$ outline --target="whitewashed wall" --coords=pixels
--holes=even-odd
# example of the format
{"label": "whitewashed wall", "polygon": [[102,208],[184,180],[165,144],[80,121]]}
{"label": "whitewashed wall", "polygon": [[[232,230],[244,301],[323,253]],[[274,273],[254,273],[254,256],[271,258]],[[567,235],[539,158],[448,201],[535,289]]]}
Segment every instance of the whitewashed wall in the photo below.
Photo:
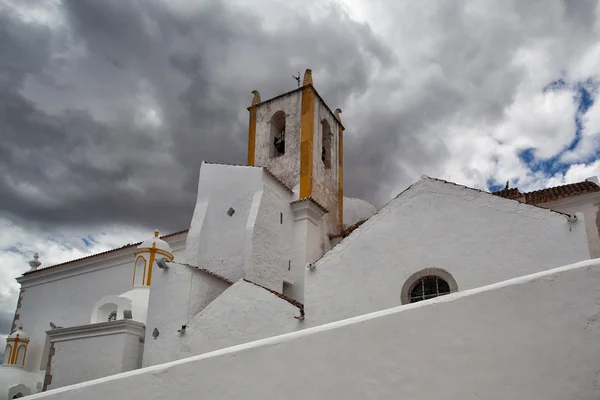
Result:
{"label": "whitewashed wall", "polygon": [[[294,195],[261,168],[212,164],[203,163],[201,167],[198,198],[187,241],[185,263],[204,268],[233,281],[245,278],[274,290],[281,291],[284,279],[288,272],[293,232],[289,203]],[[230,217],[227,212],[230,207],[235,211]]]}
{"label": "whitewashed wall", "polygon": [[35,395],[30,399],[90,400],[127,397],[154,400],[170,398],[261,399],[281,392],[290,400],[335,398],[354,399],[481,399],[543,399],[550,400],[600,398],[600,388],[597,384],[600,367],[600,348],[597,344],[600,328],[597,289],[600,285],[600,264],[593,260],[415,304],[382,311],[318,327],[246,344],[174,362]]}
{"label": "whitewashed wall", "polygon": [[138,322],[127,320],[120,320],[76,327],[52,330],[49,335],[55,350],[52,360],[51,368],[52,378],[49,388],[53,389],[140,368],[143,349],[144,325]]}
{"label": "whitewashed wall", "polygon": [[580,220],[572,225],[564,215],[537,207],[501,198],[475,190],[425,177],[392,201],[319,260],[314,271],[306,271],[306,284],[305,303],[308,323],[312,326],[400,305],[402,287],[411,275],[426,268],[441,268],[450,273],[457,282],[459,290],[469,289],[587,259],[589,255],[584,223]]}
{"label": "whitewashed wall", "polygon": [[[144,358],[144,366],[153,365],[201,354],[206,352],[260,339],[300,329],[304,324],[293,317],[300,315],[298,308],[261,287],[245,281],[239,281],[226,290],[188,322],[185,334],[176,334],[175,330],[177,326],[173,323],[169,331],[165,330],[161,331],[161,335],[154,341],[149,334],[146,339],[148,344]],[[150,328],[147,333],[152,333]]]}
{"label": "whitewashed wall", "polygon": [[600,258],[600,237],[599,233],[600,215],[600,192],[592,193],[545,203],[541,203],[540,207],[548,208],[566,213],[573,214],[580,212],[583,213],[584,217],[588,241],[589,252],[592,258]]}
{"label": "whitewashed wall", "polygon": [[[34,372],[45,368],[47,353],[43,351],[46,344],[46,332],[50,327],[50,321],[58,326],[69,327],[89,324],[95,303],[104,297],[110,295],[119,295],[131,289],[134,264],[134,246],[52,268],[42,269],[18,278],[23,290],[22,303],[18,310],[19,318],[16,323],[22,325],[31,337],[26,359],[25,369]],[[180,250],[180,235],[164,239]]]}
{"label": "whitewashed wall", "polygon": [[[180,358],[180,341],[181,334],[177,332],[183,325],[187,324],[202,310],[230,286],[227,282],[204,272],[188,266],[170,262],[167,270],[158,269],[154,273],[148,311],[143,362],[143,366],[158,364]],[[152,336],[155,328],[159,332],[157,337]]]}

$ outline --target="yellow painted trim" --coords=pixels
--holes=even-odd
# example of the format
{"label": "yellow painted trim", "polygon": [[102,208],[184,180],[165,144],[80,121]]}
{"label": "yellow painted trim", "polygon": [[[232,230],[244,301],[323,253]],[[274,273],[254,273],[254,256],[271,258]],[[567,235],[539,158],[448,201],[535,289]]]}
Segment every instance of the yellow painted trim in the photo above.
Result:
{"label": "yellow painted trim", "polygon": [[257,107],[254,105],[249,108],[249,128],[248,151],[248,166],[255,166],[255,156],[256,134],[256,123]]}
{"label": "yellow painted trim", "polygon": [[344,195],[343,188],[343,127],[340,125],[338,125],[338,163],[339,161],[338,170],[338,199],[339,221],[340,228],[342,231],[344,227],[343,202]]}
{"label": "yellow painted trim", "polygon": [[[174,257],[173,254],[161,249],[155,249],[156,253],[159,254],[163,255],[171,261],[173,261]],[[136,255],[144,253],[149,253],[153,250],[151,249],[139,249],[141,250],[136,250],[134,253],[134,255]]]}
{"label": "yellow painted trim", "polygon": [[301,122],[300,165],[300,199],[312,196],[313,172],[313,156],[314,134],[315,95],[312,85],[307,85],[302,88]]}
{"label": "yellow painted trim", "polygon": [[152,275],[153,265],[157,251],[156,249],[152,249],[150,254],[150,258],[148,267],[148,271],[147,276],[145,273],[145,277],[147,277],[146,281],[145,286],[150,286]]}

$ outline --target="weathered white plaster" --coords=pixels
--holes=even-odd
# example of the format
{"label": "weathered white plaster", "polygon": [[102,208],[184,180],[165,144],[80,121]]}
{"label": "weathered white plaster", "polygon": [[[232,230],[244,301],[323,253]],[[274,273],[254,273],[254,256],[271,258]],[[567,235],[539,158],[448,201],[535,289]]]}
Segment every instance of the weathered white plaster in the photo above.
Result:
{"label": "weathered white plaster", "polygon": [[128,397],[158,400],[171,397],[175,394],[181,398],[258,399],[269,393],[285,393],[288,399],[324,398],[377,399],[397,398],[426,399],[436,398],[487,399],[594,399],[600,395],[597,383],[600,369],[600,349],[596,344],[600,331],[597,287],[600,283],[600,264],[592,260],[422,302],[373,313],[309,329],[228,348],[190,358],[35,395],[31,399],[104,399],[127,393]]}
{"label": "weathered white plaster", "polygon": [[[152,345],[147,348],[144,360],[144,366],[172,361],[239,344],[294,331],[302,328],[303,322],[293,317],[300,315],[299,309],[287,301],[256,285],[242,280],[235,283],[204,308],[187,323],[185,333],[179,335],[172,327],[167,331],[162,331],[156,340],[152,340],[150,328],[147,333],[147,343]],[[160,355],[154,350],[160,345]]]}
{"label": "weathered white plaster", "polygon": [[[214,276],[190,266],[174,263],[168,263],[169,268],[165,270],[158,269],[153,277],[152,287],[150,296],[143,365],[147,366],[177,359],[177,355],[186,350],[181,348],[180,334],[178,331],[224,291],[228,288],[230,284]],[[154,337],[155,328],[159,335]]]}
{"label": "weathered white plaster", "polygon": [[[341,222],[339,221],[338,200],[339,156],[339,138],[338,136],[339,124],[326,105],[319,96],[315,96],[315,109],[314,130],[315,138],[313,142],[313,192],[312,196],[329,211],[324,217],[326,230],[322,233],[326,236],[330,234],[338,234],[341,230]],[[330,128],[331,146],[331,164],[330,168],[326,168],[321,156],[322,152],[323,136],[323,120],[326,120]]]}
{"label": "weathered white plaster", "polygon": [[[245,278],[274,290],[282,291],[283,282],[291,268],[292,252],[291,244],[294,232],[289,202],[294,197],[292,193],[260,167],[244,167],[203,163],[201,168],[198,199],[189,233],[185,259],[189,265],[199,266],[233,281]],[[234,211],[231,216],[227,212],[230,208]]]}
{"label": "weathered white plaster", "polygon": [[409,276],[425,268],[441,268],[449,272],[456,280],[460,291],[563,265],[589,258],[583,220],[571,224],[565,215],[475,190],[425,177],[398,196],[319,260],[314,271],[306,270],[305,292],[306,322],[312,326],[396,306],[401,304],[401,289]]}
{"label": "weathered white plaster", "polygon": [[547,208],[570,214],[583,213],[583,217],[585,224],[587,235],[589,250],[591,258],[600,258],[600,238],[599,234],[600,224],[600,192],[590,193],[539,204],[540,207]]}
{"label": "weathered white plaster", "polygon": [[365,220],[376,214],[377,210],[376,210],[375,206],[362,199],[345,197],[344,196],[343,207],[344,227],[348,227],[357,223]]}
{"label": "weathered white plaster", "polygon": [[[299,183],[300,171],[300,133],[301,113],[302,95],[301,91],[291,93],[270,101],[262,105],[257,108],[257,114],[255,146],[255,166],[267,167],[271,172],[285,183],[288,187],[292,187]],[[285,154],[274,158],[270,157],[271,151],[273,144],[271,137],[271,118],[279,111],[283,111],[286,117],[285,126]]]}
{"label": "weathered white plaster", "polygon": [[143,349],[144,325],[138,322],[129,320],[119,320],[109,322],[49,330],[47,334],[54,345],[55,352],[52,358],[51,369],[52,379],[49,388],[51,389],[86,381],[140,368]]}

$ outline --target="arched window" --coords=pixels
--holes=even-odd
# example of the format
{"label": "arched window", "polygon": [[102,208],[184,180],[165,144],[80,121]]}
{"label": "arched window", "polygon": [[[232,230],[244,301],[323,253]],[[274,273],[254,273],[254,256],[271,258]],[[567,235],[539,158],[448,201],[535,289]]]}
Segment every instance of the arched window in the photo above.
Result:
{"label": "arched window", "polygon": [[427,276],[420,279],[415,283],[410,291],[410,296],[409,301],[412,303],[436,297],[450,293],[450,288],[448,283],[444,280],[436,276]]}
{"label": "arched window", "polygon": [[330,126],[328,122],[324,119],[321,124],[322,126],[322,138],[321,136],[322,144],[322,149],[321,158],[324,165],[326,169],[331,168],[331,160],[332,136]]}
{"label": "arched window", "polygon": [[16,394],[12,397],[13,399],[20,398],[24,397],[24,395],[20,392]]}
{"label": "arched window", "polygon": [[108,321],[116,321],[117,319],[117,311],[115,310],[113,311],[111,311],[108,317]]}
{"label": "arched window", "polygon": [[426,268],[410,276],[403,285],[401,295],[401,300],[402,304],[407,304],[429,299],[444,295],[458,291],[458,287],[456,281],[451,274],[444,270],[439,268]]}
{"label": "arched window", "polygon": [[133,286],[135,287],[139,286],[143,286],[146,274],[146,261],[144,257],[143,256],[139,256],[136,260],[134,272]]}
{"label": "arched window", "polygon": [[286,120],[285,113],[282,111],[277,111],[272,117],[270,122],[271,126],[270,153],[271,158],[280,156],[285,154],[285,136]]}

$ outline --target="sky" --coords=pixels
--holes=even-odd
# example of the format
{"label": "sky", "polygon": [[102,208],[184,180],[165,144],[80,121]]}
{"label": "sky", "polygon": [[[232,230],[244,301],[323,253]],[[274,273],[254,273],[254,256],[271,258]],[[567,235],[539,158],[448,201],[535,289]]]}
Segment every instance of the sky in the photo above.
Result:
{"label": "sky", "polygon": [[200,163],[204,161],[243,164],[247,161],[248,110],[254,88],[266,99],[296,88],[293,76],[311,67],[315,86],[331,108],[341,108],[344,125],[345,195],[369,200],[379,208],[424,174],[485,190],[497,190],[507,183],[524,191],[580,181],[600,173],[600,7],[597,0],[461,0],[428,1],[414,0],[225,0],[0,0],[0,338],[10,330],[18,292],[16,277],[29,269],[28,262],[38,251],[43,267],[143,240],[158,228],[163,234],[187,229],[194,209]]}

